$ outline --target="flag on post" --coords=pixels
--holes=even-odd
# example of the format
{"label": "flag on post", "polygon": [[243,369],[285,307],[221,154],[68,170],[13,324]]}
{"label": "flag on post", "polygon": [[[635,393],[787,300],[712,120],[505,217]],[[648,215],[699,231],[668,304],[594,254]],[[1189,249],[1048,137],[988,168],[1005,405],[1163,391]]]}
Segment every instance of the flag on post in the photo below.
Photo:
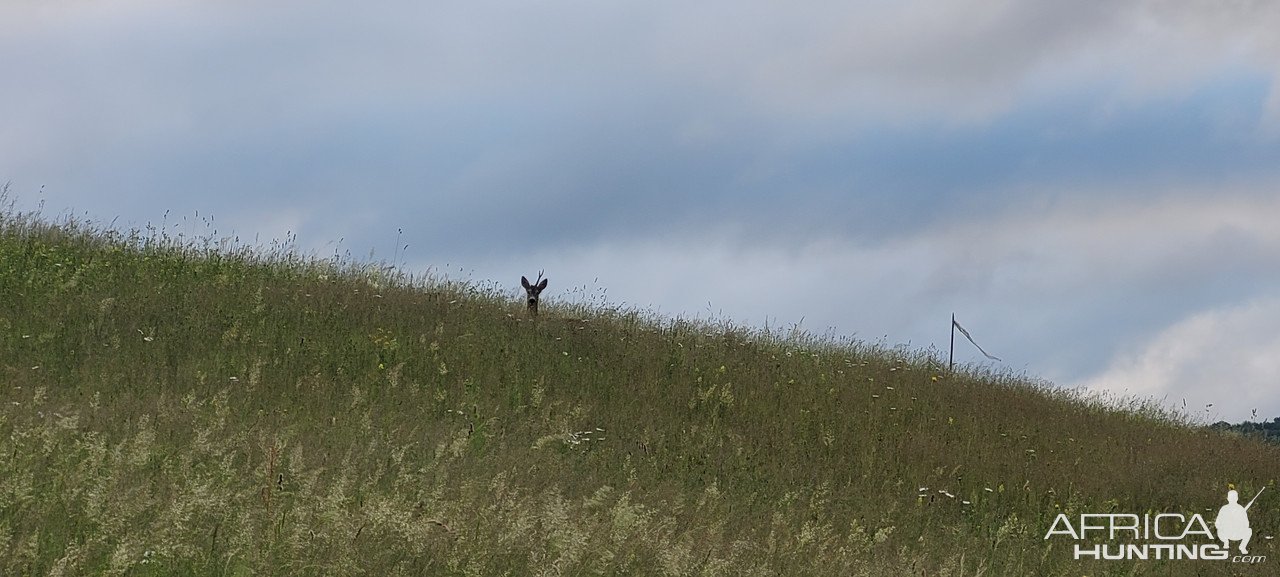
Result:
{"label": "flag on post", "polygon": [[983,355],[989,359],[1002,362],[1000,358],[987,353],[981,346],[976,343],[970,333],[956,321],[953,314],[952,320],[953,330],[953,336],[952,340],[954,343],[954,330],[959,330]]}

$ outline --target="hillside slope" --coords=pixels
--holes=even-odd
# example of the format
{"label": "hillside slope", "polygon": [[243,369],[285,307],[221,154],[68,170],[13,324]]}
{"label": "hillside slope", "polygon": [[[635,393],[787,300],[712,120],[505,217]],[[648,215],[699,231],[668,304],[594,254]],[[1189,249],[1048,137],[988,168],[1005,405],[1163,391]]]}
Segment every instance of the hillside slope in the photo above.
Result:
{"label": "hillside slope", "polygon": [[[0,575],[893,575],[1268,574],[1263,568],[1184,561],[1072,561],[1071,541],[1043,538],[1058,513],[1206,511],[1220,506],[1229,484],[1248,497],[1280,476],[1280,447],[1179,423],[1139,405],[1119,411],[1014,376],[966,370],[949,375],[929,353],[671,320],[616,308],[557,306],[551,293],[538,320],[526,319],[518,303],[479,287],[387,276],[376,267],[325,261],[205,239],[183,243],[156,230],[119,233],[9,213],[0,226]],[[1254,554],[1271,555],[1280,517],[1274,486],[1253,510]]]}

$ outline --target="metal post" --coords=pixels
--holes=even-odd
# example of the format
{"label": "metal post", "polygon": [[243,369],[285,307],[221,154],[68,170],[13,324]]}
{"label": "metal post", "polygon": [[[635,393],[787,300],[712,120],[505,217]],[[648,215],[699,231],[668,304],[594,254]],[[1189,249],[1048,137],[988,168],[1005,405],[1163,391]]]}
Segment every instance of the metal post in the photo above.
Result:
{"label": "metal post", "polygon": [[951,328],[949,362],[949,372],[953,372],[954,362],[954,346],[955,324],[954,312],[951,318]]}

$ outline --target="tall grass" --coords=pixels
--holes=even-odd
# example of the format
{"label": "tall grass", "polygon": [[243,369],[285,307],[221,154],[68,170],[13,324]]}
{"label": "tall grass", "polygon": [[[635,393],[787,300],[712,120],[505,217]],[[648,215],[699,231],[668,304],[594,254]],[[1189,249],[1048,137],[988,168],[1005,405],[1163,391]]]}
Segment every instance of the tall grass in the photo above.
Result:
{"label": "tall grass", "polygon": [[[1229,574],[1233,567],[1196,562],[1074,562],[1061,542],[1042,538],[1057,513],[1199,511],[1218,506],[1230,482],[1249,496],[1280,475],[1280,448],[1218,434],[1142,404],[1118,407],[1017,376],[969,368],[950,375],[933,352],[653,316],[600,303],[559,306],[549,298],[536,321],[523,316],[521,303],[491,286],[412,276],[352,259],[302,256],[285,242],[261,248],[207,233],[179,237],[166,225],[122,233],[68,218],[56,222],[9,209],[0,223],[0,575],[1160,575]],[[1253,553],[1268,555],[1280,516],[1261,501]]]}

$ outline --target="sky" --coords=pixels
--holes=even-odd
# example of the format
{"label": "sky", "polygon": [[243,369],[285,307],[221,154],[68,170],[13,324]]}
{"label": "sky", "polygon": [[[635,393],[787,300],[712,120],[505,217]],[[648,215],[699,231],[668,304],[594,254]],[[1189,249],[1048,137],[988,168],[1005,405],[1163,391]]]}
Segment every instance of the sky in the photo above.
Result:
{"label": "sky", "polygon": [[18,0],[0,3],[0,176],[20,208],[75,214],[124,228],[158,224],[192,234],[236,235],[263,243],[295,236],[299,248],[323,256],[344,251],[455,279],[498,283],[516,299],[520,276],[547,271],[546,302],[600,299],[673,317],[711,318],[946,351],[952,313],[999,363],[960,341],[956,359],[1104,394],[1150,398],[1207,422],[1280,417],[1280,121],[1280,3],[1263,0],[879,0],[791,3],[741,1],[469,1]]}

